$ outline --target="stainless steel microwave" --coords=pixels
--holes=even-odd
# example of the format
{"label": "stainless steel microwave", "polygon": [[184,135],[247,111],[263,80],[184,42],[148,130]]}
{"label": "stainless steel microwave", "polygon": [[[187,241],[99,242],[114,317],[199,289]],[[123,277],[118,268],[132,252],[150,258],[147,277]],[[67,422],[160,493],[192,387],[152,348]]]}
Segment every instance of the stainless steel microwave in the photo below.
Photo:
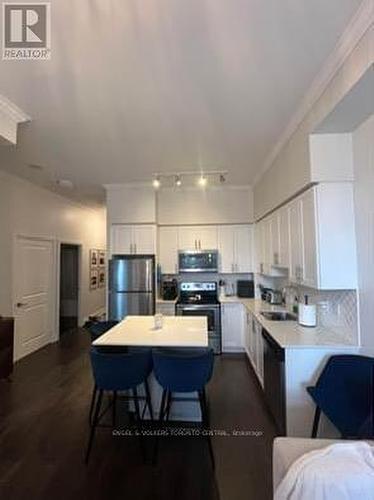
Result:
{"label": "stainless steel microwave", "polygon": [[178,257],[178,261],[179,273],[218,273],[218,250],[192,250],[190,251],[179,251]]}

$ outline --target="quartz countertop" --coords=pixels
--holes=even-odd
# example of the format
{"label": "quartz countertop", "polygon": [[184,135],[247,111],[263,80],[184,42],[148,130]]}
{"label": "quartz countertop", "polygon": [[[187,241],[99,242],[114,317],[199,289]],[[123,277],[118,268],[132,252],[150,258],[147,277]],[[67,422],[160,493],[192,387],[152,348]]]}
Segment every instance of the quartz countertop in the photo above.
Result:
{"label": "quartz countertop", "polygon": [[158,347],[208,347],[208,332],[207,319],[204,317],[164,317],[162,328],[158,329],[154,328],[154,316],[128,316],[127,318],[101,336],[93,342],[93,346],[135,346]]}
{"label": "quartz countertop", "polygon": [[261,311],[285,311],[285,307],[279,306],[271,305],[259,299],[247,299],[234,296],[230,297],[223,296],[219,298],[222,304],[229,303],[235,303],[242,304],[259,322],[263,327],[280,346],[287,349],[302,348],[335,348],[351,350],[360,347],[349,339],[348,332],[344,331],[341,335],[329,328],[318,326],[314,328],[302,327],[295,321],[269,321],[261,315]]}

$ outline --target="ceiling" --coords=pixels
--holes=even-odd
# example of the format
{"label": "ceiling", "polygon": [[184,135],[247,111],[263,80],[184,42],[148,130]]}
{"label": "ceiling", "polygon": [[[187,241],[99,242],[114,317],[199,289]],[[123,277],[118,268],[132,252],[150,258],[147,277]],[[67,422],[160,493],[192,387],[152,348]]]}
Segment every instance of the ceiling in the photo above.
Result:
{"label": "ceiling", "polygon": [[[49,187],[57,179],[70,179],[75,187],[68,195],[88,202],[102,199],[102,184],[145,181],[150,180],[154,172],[220,169],[229,170],[228,181],[233,184],[251,183],[319,70],[362,1],[355,0],[52,0],[52,61],[0,61],[0,92],[31,116],[33,122],[20,126],[18,147],[0,147],[0,167]],[[43,170],[26,167],[30,164],[41,166]]]}

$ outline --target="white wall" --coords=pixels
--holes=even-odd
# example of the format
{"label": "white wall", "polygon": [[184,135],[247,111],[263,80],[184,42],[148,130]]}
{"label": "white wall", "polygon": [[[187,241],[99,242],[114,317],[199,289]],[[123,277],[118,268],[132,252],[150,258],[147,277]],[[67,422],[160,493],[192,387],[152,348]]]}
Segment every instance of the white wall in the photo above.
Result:
{"label": "white wall", "polygon": [[156,194],[153,186],[127,185],[117,184],[119,185],[110,185],[106,186],[107,194],[107,204],[108,220],[112,223],[124,223],[137,224],[146,223],[151,224],[156,222]]}
{"label": "white wall", "polygon": [[331,80],[318,100],[312,106],[287,143],[281,150],[269,168],[255,185],[254,192],[254,208],[256,220],[284,202],[307,185],[313,180],[311,171],[309,149],[309,134],[313,133],[317,127],[355,85],[374,62],[374,26],[371,26]]}
{"label": "white wall", "polygon": [[359,290],[360,316],[362,345],[374,351],[374,115],[373,115],[353,133],[353,143],[355,178],[355,200],[356,222]]}
{"label": "white wall", "polygon": [[176,189],[172,188],[161,189],[157,194],[157,222],[161,225],[217,224],[225,224],[248,223],[253,221],[253,195],[252,188],[246,187],[213,187],[205,189],[193,188]]}
{"label": "white wall", "polygon": [[17,140],[17,122],[11,119],[11,117],[1,109],[0,105],[0,144],[16,144]]}
{"label": "white wall", "polygon": [[105,307],[105,294],[104,289],[89,291],[89,248],[106,249],[106,215],[104,209],[92,209],[77,205],[67,199],[0,171],[0,315],[12,315],[12,256],[14,236],[18,235],[53,238],[62,242],[78,243],[82,245],[81,319]]}

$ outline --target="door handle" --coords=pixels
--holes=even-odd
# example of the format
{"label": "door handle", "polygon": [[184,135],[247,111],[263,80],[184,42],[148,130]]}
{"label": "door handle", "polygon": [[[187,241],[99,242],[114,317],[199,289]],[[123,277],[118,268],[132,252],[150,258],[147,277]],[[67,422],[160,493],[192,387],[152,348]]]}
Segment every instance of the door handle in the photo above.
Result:
{"label": "door handle", "polygon": [[16,305],[17,308],[19,308],[29,305],[26,303],[18,302]]}

